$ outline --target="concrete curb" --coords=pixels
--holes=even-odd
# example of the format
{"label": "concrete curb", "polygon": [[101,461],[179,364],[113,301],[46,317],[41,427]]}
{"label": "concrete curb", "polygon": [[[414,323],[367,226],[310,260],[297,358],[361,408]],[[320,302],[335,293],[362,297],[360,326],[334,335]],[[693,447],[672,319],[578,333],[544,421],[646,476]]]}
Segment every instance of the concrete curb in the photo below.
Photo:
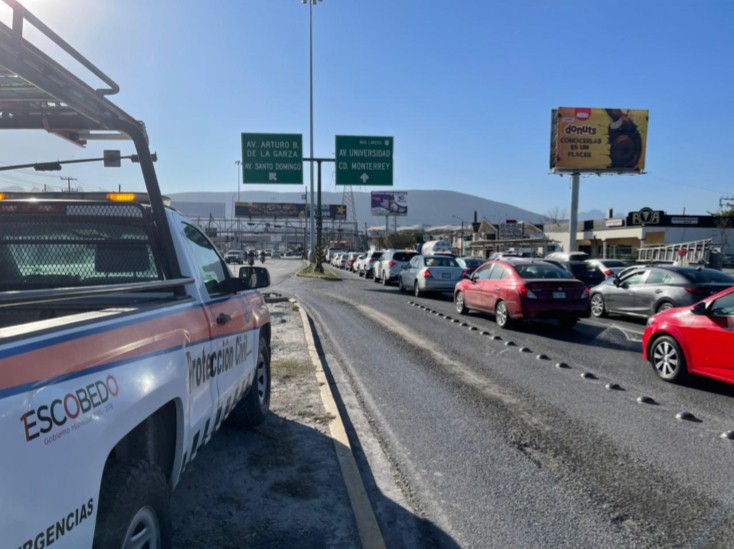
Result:
{"label": "concrete curb", "polygon": [[327,412],[334,418],[329,423],[329,430],[353,511],[362,547],[366,549],[385,549],[385,544],[355,460],[347,434],[323,368],[323,364],[316,348],[315,341],[310,325],[309,316],[302,303],[297,302],[301,316],[309,354],[316,369],[316,376],[319,383],[322,402]]}

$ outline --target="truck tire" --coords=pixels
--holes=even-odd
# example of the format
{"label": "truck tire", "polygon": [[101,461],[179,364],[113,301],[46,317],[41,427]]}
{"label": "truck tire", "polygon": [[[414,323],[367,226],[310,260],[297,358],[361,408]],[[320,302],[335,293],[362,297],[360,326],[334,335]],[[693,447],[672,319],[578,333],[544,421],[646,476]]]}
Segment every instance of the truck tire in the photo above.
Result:
{"label": "truck tire", "polygon": [[95,549],[146,547],[157,549],[172,547],[172,536],[169,489],[165,478],[159,467],[151,462],[141,460],[132,462],[112,463],[105,471],[100,493],[99,506],[93,545]]}
{"label": "truck tire", "polygon": [[271,378],[270,355],[266,340],[261,337],[259,341],[257,363],[255,377],[251,386],[243,398],[232,411],[230,418],[234,424],[249,427],[254,427],[260,425],[268,415],[271,393]]}

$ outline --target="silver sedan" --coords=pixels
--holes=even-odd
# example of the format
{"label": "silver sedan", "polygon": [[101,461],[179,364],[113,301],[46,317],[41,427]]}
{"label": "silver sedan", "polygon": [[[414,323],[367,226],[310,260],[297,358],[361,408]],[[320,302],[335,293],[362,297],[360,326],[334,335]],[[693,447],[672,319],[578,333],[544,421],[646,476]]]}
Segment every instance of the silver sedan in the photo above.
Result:
{"label": "silver sedan", "polygon": [[401,291],[410,291],[417,297],[425,293],[434,292],[452,292],[457,282],[461,281],[464,268],[460,266],[452,256],[446,255],[419,255],[412,258],[410,262],[403,267],[398,278],[398,286]]}

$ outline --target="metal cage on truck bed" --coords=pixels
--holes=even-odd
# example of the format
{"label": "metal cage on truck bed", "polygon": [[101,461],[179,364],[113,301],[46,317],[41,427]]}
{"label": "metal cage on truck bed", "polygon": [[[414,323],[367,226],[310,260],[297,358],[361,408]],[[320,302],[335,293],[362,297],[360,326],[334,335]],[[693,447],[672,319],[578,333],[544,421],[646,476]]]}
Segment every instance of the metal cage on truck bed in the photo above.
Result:
{"label": "metal cage on truck bed", "polygon": [[[0,129],[13,130],[44,130],[84,147],[89,140],[130,139],[134,143],[150,202],[152,218],[158,232],[162,274],[167,280],[180,279],[181,275],[148,143],[148,138],[144,123],[135,119],[105,97],[119,92],[119,87],[115,82],[15,0],[0,0],[12,10],[12,26],[0,22]],[[29,25],[33,27],[85,69],[98,78],[108,87],[99,89],[94,89],[55,60],[24,38],[24,27]]]}

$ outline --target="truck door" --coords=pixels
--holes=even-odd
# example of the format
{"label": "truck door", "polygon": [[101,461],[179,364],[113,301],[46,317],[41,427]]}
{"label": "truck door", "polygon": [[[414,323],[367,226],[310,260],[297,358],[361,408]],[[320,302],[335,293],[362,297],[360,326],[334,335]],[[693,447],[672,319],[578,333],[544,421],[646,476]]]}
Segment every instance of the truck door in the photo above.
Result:
{"label": "truck door", "polygon": [[253,318],[246,318],[242,297],[236,294],[223,292],[224,281],[230,277],[227,266],[211,243],[197,227],[184,222],[183,231],[193,264],[199,269],[203,310],[209,323],[209,339],[197,347],[194,368],[190,367],[191,415],[193,430],[189,438],[190,459],[219,427],[235,401],[234,396],[244,384],[247,371],[245,367],[252,354],[252,343],[245,338],[252,336],[246,331]]}

